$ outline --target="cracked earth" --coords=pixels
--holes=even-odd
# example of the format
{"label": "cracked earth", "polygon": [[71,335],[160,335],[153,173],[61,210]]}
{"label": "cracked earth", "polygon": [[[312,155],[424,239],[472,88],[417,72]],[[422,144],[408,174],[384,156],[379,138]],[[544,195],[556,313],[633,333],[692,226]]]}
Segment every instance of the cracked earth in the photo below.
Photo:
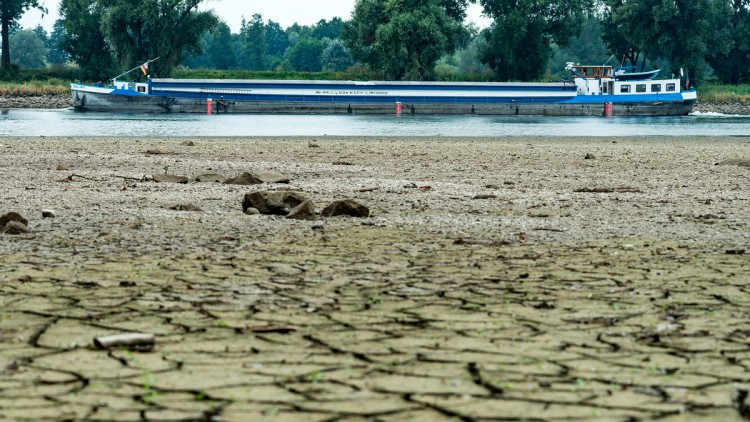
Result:
{"label": "cracked earth", "polygon": [[[750,259],[750,138],[499,138],[317,138],[144,139],[106,138],[0,138],[0,214],[15,210],[29,220],[28,234],[0,234],[0,419],[24,421],[235,421],[264,420],[356,421],[523,420],[527,421],[740,420],[750,417]],[[242,213],[242,198],[247,191],[295,190],[313,199],[318,211],[331,201],[351,198],[370,207],[370,218],[321,217],[308,221]],[[288,185],[237,186],[218,183],[154,183],[149,176],[166,173],[190,177],[210,173],[229,178],[247,171],[277,171],[292,179]],[[93,338],[126,333],[154,333],[156,343],[149,351],[126,347],[96,348]],[[57,218],[42,218],[42,209],[54,209]]]}

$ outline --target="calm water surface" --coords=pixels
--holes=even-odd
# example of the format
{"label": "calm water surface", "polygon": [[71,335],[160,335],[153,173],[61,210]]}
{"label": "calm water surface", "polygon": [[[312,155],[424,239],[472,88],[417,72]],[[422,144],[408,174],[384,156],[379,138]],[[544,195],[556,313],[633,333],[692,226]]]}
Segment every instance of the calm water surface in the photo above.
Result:
{"label": "calm water surface", "polygon": [[219,115],[84,113],[72,110],[13,109],[0,111],[0,136],[231,136],[476,136],[719,136],[750,136],[750,116],[732,116],[709,114],[697,114],[679,117],[616,117],[607,119],[600,117],[477,116],[435,116],[387,115],[383,116],[347,115]]}

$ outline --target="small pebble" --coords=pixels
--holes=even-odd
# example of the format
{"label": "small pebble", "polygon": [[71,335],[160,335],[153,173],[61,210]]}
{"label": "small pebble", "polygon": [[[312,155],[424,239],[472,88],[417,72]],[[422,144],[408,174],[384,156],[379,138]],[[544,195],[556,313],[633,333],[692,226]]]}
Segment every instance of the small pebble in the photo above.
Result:
{"label": "small pebble", "polygon": [[54,210],[50,209],[46,209],[42,210],[42,217],[45,218],[56,218],[56,213]]}

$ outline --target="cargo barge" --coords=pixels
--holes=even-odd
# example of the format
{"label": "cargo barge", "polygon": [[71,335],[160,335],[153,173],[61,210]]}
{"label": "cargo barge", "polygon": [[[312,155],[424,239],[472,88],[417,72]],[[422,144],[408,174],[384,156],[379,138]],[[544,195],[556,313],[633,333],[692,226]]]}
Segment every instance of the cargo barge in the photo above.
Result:
{"label": "cargo barge", "polygon": [[682,86],[680,78],[658,80],[653,72],[643,75],[614,72],[611,66],[583,66],[570,64],[567,69],[572,73],[569,79],[547,83],[435,82],[254,80],[185,79],[147,78],[144,83],[113,80],[109,87],[71,83],[72,100],[76,109],[85,111],[143,113],[213,113],[362,114],[426,114],[588,116],[606,115],[623,116],[675,116],[688,114],[694,106],[697,95],[694,89]]}

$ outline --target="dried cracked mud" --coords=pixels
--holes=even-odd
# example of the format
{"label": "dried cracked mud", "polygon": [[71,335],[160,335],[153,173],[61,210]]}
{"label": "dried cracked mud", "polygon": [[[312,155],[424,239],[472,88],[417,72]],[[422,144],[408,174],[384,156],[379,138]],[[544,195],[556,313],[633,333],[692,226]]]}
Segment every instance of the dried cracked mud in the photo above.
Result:
{"label": "dried cracked mud", "polygon": [[[0,234],[0,419],[24,421],[356,421],[523,420],[528,421],[741,420],[750,418],[750,258],[750,138],[324,138],[141,139],[129,138],[0,138],[0,214],[15,210],[29,220],[28,234]],[[260,190],[291,189],[312,198],[319,210],[332,200],[352,198],[370,207],[370,218],[322,217],[309,221],[242,213],[243,194]],[[191,178],[209,173],[229,178],[247,171],[278,171],[290,177],[290,185],[235,186],[218,183],[155,183],[145,176],[168,173]],[[95,348],[93,338],[123,333],[153,333],[157,339],[152,351]],[[41,218],[43,209],[54,209],[57,218]]]}

